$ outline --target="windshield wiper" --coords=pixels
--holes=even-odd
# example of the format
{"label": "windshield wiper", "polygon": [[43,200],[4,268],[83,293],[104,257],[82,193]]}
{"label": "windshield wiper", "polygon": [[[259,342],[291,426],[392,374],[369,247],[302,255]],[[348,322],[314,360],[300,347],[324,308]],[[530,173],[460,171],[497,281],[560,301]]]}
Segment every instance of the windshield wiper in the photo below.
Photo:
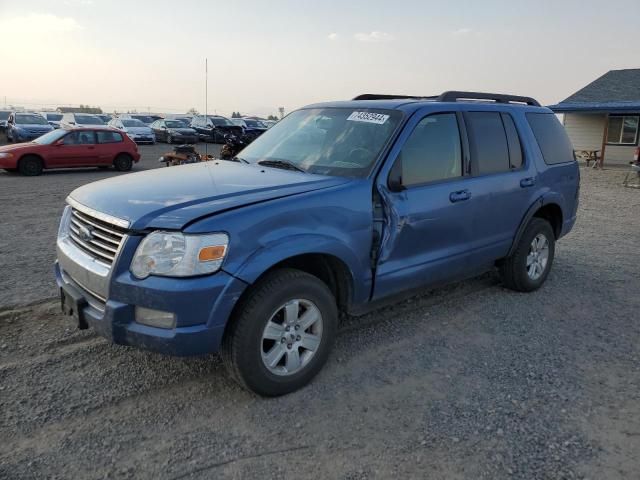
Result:
{"label": "windshield wiper", "polygon": [[244,164],[249,164],[250,162],[240,157],[236,156],[231,159],[231,160],[237,162],[246,163]]}
{"label": "windshield wiper", "polygon": [[264,160],[257,162],[257,164],[267,166],[289,170],[297,171],[305,173],[307,171],[299,167],[293,163],[285,160],[277,160],[273,159],[271,160]]}

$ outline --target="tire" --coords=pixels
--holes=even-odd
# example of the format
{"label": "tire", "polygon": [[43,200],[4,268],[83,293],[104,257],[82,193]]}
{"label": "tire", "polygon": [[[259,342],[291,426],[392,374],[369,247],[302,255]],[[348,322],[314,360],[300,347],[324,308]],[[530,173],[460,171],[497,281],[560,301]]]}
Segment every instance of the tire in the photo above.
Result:
{"label": "tire", "polygon": [[42,174],[43,166],[42,161],[39,157],[32,155],[28,155],[20,158],[18,165],[18,169],[21,174],[25,176],[37,176]]}
{"label": "tire", "polygon": [[169,134],[167,134],[166,141],[167,144],[171,144],[173,143],[173,139],[171,135]]}
{"label": "tire", "polygon": [[114,160],[113,164],[116,170],[122,172],[131,170],[133,162],[131,157],[127,154],[119,154]]}
{"label": "tire", "polygon": [[[242,301],[232,319],[224,338],[221,352],[224,363],[229,373],[242,387],[264,396],[279,396],[295,391],[310,382],[324,365],[330,352],[337,329],[338,315],[335,299],[328,287],[316,277],[301,271],[292,269],[282,269],[273,272],[257,283]],[[307,350],[305,345],[306,339],[314,341],[315,350]],[[301,323],[314,318],[315,322],[306,327]],[[266,365],[271,354],[272,369]],[[266,329],[268,323],[272,329],[268,335]],[[265,338],[265,334],[277,339]],[[313,314],[305,317],[304,313]],[[293,320],[290,325],[286,320]]]}
{"label": "tire", "polygon": [[[545,281],[551,269],[555,252],[555,235],[550,223],[541,218],[534,217],[530,220],[521,237],[513,254],[505,259],[500,266],[500,271],[503,283],[507,288],[521,292],[530,292],[538,289]],[[533,244],[536,239],[537,247]],[[542,261],[546,255],[546,261]],[[546,251],[544,246],[546,241]]]}

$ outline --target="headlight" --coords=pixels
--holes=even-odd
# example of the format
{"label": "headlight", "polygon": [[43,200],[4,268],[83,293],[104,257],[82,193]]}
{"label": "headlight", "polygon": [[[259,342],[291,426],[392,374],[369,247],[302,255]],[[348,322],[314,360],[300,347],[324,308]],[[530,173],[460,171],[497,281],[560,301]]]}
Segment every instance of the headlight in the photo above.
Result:
{"label": "headlight", "polygon": [[13,154],[11,153],[0,153],[0,158],[9,158],[13,157]]}
{"label": "headlight", "polygon": [[59,226],[57,238],[61,240],[69,236],[69,228],[68,228],[70,221],[72,210],[71,206],[67,205],[64,209]]}
{"label": "headlight", "polygon": [[151,275],[175,277],[186,277],[213,273],[220,269],[226,255],[228,244],[228,235],[221,233],[200,235],[196,234],[183,234],[179,232],[168,232],[158,231],[150,234],[142,240],[136,251],[129,270],[136,278],[143,279]]}

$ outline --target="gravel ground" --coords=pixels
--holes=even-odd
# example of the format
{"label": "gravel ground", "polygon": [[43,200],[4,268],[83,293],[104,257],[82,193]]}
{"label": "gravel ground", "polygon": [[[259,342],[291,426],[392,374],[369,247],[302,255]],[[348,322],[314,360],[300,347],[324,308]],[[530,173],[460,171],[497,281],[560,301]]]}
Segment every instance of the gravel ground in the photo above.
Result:
{"label": "gravel ground", "polygon": [[[573,232],[559,243],[552,273],[541,290],[527,295],[502,289],[494,273],[425,294],[359,318],[348,318],[342,325],[336,347],[326,367],[310,386],[283,398],[261,399],[240,389],[227,378],[217,357],[178,359],[112,345],[88,331],[76,331],[51,300],[0,311],[0,478],[276,478],[583,479],[640,479],[640,297],[637,293],[640,191],[620,188],[623,172],[614,170],[599,172],[583,169],[582,196],[578,222]],[[0,176],[0,191],[5,204],[2,228],[2,303],[6,305],[43,299],[54,294],[50,269],[52,245],[62,198],[76,185],[114,173],[86,172],[45,175],[36,179]],[[34,234],[45,245],[38,262],[27,261],[24,251]]]}

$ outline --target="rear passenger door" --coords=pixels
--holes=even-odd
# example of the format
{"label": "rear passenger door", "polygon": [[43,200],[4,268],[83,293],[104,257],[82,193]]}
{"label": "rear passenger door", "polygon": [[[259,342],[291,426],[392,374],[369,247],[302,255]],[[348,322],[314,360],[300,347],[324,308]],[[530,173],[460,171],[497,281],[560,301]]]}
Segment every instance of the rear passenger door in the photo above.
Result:
{"label": "rear passenger door", "polygon": [[496,260],[503,257],[507,254],[520,223],[526,212],[535,199],[536,172],[534,163],[525,158],[517,127],[513,117],[508,111],[471,111],[463,113],[468,136],[470,159],[470,175],[469,188],[473,196],[473,214],[470,220],[472,232],[470,243],[469,267],[489,266]]}
{"label": "rear passenger door", "polygon": [[464,175],[465,155],[466,146],[461,142],[462,116],[453,112],[430,114],[419,119],[413,127],[406,127],[411,131],[394,159],[388,158],[394,164],[389,174],[389,191],[382,185],[378,190],[386,192],[384,200],[388,218],[383,236],[376,272],[374,298],[380,298],[399,292],[429,284],[435,284],[455,279],[465,272],[465,259],[471,234],[471,226],[473,219],[473,201],[469,189],[469,177]]}

